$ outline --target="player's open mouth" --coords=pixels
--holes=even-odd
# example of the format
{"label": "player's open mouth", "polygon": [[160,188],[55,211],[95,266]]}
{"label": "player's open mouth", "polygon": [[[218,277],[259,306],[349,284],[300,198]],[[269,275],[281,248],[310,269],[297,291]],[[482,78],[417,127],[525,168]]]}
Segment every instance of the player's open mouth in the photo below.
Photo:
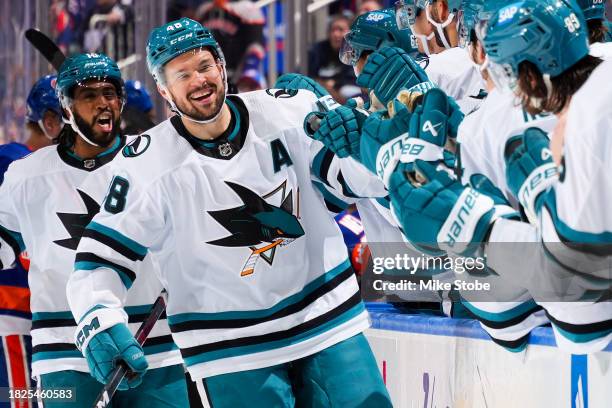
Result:
{"label": "player's open mouth", "polygon": [[110,113],[101,113],[96,120],[96,124],[99,128],[100,127],[103,132],[111,132],[112,130],[112,114]]}
{"label": "player's open mouth", "polygon": [[212,88],[207,88],[193,93],[190,95],[190,99],[200,103],[209,103],[212,95],[213,95],[214,91]]}

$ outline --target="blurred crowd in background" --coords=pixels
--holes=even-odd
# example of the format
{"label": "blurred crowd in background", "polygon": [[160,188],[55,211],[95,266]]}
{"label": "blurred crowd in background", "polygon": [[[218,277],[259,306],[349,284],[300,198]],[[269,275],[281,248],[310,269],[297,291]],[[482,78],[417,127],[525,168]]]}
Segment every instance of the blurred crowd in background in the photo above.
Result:
{"label": "blurred crowd in background", "polygon": [[[32,48],[22,37],[24,30],[36,25],[54,39],[64,53],[87,52],[104,52],[117,61],[122,69],[128,69],[127,78],[141,81],[142,92],[149,92],[157,109],[158,120],[163,114],[163,104],[157,96],[146,70],[139,44],[144,44],[148,31],[154,26],[185,16],[195,19],[212,29],[226,55],[228,74],[234,92],[243,92],[267,87],[269,80],[285,72],[286,54],[293,52],[287,42],[288,28],[287,13],[296,10],[296,4],[303,4],[318,10],[307,19],[301,20],[300,25],[309,24],[308,31],[293,27],[294,36],[306,33],[307,38],[301,39],[307,46],[307,61],[301,64],[288,66],[287,71],[298,71],[317,79],[339,103],[359,94],[352,67],[342,64],[337,57],[340,47],[354,17],[365,12],[392,6],[395,0],[114,0],[6,0],[0,7],[0,29],[3,33],[0,45],[0,144],[23,138],[25,112],[25,98],[31,86],[40,75],[52,73]],[[275,22],[275,59],[271,62],[268,19],[271,15]],[[612,2],[608,0],[608,7],[612,9]],[[151,118],[156,109],[150,109]],[[38,67],[34,66],[33,60],[38,61]]]}

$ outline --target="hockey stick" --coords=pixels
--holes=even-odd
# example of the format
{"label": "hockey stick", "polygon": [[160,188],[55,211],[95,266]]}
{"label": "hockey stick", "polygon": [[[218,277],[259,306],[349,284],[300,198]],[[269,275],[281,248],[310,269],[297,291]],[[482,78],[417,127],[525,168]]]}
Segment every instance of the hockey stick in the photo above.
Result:
{"label": "hockey stick", "polygon": [[48,36],[36,29],[30,28],[25,31],[25,37],[43,56],[58,72],[62,64],[66,58],[62,51],[59,48]]}
{"label": "hockey stick", "polygon": [[[117,390],[121,382],[130,371],[124,363],[119,363],[111,374],[109,382],[104,386],[94,402],[93,408],[104,408],[109,405],[113,396]],[[153,305],[150,313],[140,326],[135,335],[137,341],[142,347],[155,324],[163,313],[166,307],[167,297],[166,291],[164,289]]]}

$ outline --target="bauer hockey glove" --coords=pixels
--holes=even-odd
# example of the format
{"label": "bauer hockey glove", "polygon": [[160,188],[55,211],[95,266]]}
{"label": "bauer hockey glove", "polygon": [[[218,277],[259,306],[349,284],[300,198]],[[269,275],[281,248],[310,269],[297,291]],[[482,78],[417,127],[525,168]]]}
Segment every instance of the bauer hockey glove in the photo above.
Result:
{"label": "bauer hockey glove", "polygon": [[[321,118],[318,129],[311,136],[325,145],[339,157],[344,158],[350,156],[360,161],[360,137],[363,124],[367,117],[366,112],[359,109],[354,109],[347,106],[340,106],[328,112]],[[308,125],[311,114],[305,118],[305,130],[309,134]]]}
{"label": "bauer hockey glove", "polygon": [[558,179],[558,170],[552,158],[552,154],[549,148],[549,139],[546,133],[538,128],[529,128],[521,135],[511,137],[506,143],[504,154],[506,165],[506,177],[508,186],[523,207],[530,223],[537,225],[538,216],[544,201],[545,194]]}
{"label": "bauer hockey glove", "polygon": [[326,89],[310,77],[296,73],[287,73],[279,77],[274,85],[274,88],[300,90],[307,90],[312,92],[319,98],[320,98],[329,94]]}
{"label": "bauer hockey glove", "polygon": [[430,163],[418,160],[415,164],[416,171],[428,182],[420,187],[414,187],[405,175],[407,164],[400,164],[390,177],[389,193],[391,197],[391,205],[395,216],[399,222],[405,238],[416,247],[429,254],[439,256],[444,252],[462,256],[471,256],[480,248],[480,244],[485,238],[495,218],[494,200],[469,187],[465,187],[446,172],[437,170],[435,166]]}
{"label": "bauer hockey glove", "polygon": [[433,86],[430,82],[424,70],[403,49],[396,47],[382,47],[368,57],[367,61],[361,73],[357,78],[356,84],[373,91],[375,95],[385,106],[396,97],[400,90],[413,88],[423,93],[423,83],[427,83],[429,88]]}
{"label": "bauer hockey glove", "polygon": [[98,381],[105,384],[110,380],[110,376],[118,362],[125,363],[130,370],[117,389],[124,390],[137,387],[141,383],[148,366],[143,350],[128,328],[121,317],[117,317],[117,311],[105,308],[98,308],[86,315],[78,325],[76,335],[76,345],[86,358],[91,375]]}

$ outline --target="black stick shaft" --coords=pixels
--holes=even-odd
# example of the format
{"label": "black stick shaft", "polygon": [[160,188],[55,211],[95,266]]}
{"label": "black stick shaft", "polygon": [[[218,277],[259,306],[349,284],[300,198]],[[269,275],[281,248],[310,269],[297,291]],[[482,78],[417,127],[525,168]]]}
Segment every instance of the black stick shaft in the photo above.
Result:
{"label": "black stick shaft", "polygon": [[[108,383],[103,388],[96,399],[93,405],[93,408],[103,408],[107,407],[121,382],[128,372],[127,366],[121,361],[114,370]],[[148,317],[143,322],[136,333],[135,337],[139,344],[142,346],[146,340],[155,324],[159,319],[163,313],[166,307],[166,292],[164,291],[156,300]]]}

